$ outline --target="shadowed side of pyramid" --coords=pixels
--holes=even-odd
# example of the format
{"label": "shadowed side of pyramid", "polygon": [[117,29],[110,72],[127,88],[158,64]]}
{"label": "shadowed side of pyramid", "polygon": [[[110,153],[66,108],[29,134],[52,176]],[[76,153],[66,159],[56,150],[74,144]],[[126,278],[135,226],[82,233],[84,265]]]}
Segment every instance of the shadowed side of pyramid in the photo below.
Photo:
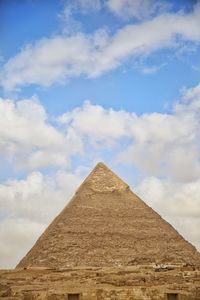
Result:
{"label": "shadowed side of pyramid", "polygon": [[130,190],[127,184],[102,163],[99,163],[79,188],[69,203],[64,209],[49,226],[33,247],[21,261],[17,267],[37,267],[64,268],[78,266],[108,266],[158,263],[171,264],[185,263],[194,264],[200,264],[200,255],[193,246],[181,237],[175,229],[165,221]]}

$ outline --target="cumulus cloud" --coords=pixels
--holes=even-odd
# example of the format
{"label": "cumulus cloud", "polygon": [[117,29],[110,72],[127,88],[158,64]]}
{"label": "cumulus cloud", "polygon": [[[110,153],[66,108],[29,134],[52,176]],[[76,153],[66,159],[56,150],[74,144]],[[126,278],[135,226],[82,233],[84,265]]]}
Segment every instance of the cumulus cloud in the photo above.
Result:
{"label": "cumulus cloud", "polygon": [[112,35],[105,30],[101,29],[94,33],[89,35],[82,33],[76,33],[66,36],[60,35],[49,38],[44,38],[32,44],[28,45],[24,48],[15,56],[11,58],[4,64],[0,77],[0,82],[4,89],[9,90],[25,85],[34,84],[44,86],[49,86],[55,83],[65,83],[68,79],[81,76],[92,77],[99,76],[105,72],[116,68],[131,57],[135,58],[149,55],[154,52],[164,48],[178,47],[181,45],[180,41],[184,40],[195,43],[200,43],[200,28],[199,24],[200,14],[200,7],[198,4],[192,13],[188,14],[179,13],[163,14],[153,18],[153,19],[136,24],[130,24],[121,28]]}
{"label": "cumulus cloud", "polygon": [[39,236],[44,230],[46,226],[44,224],[40,224],[33,221],[21,219],[14,218],[10,217],[0,221],[0,237],[1,241],[0,254],[1,259],[0,264],[0,269],[7,268],[14,268],[23,256],[29,251],[33,244]]}
{"label": "cumulus cloud", "polygon": [[136,114],[124,111],[116,111],[112,109],[106,109],[99,105],[94,105],[87,101],[81,106],[65,113],[59,117],[57,125],[50,123],[49,118],[41,104],[35,99],[18,101],[4,100],[0,100],[0,154],[16,167],[23,169],[32,170],[51,166],[55,166],[60,168],[70,166],[72,156],[84,156],[90,146],[90,154],[95,153],[97,148],[103,151],[112,150],[118,143],[117,158],[117,162],[132,164],[137,167],[140,172],[147,175],[169,177],[182,182],[187,182],[196,180],[200,175],[199,152],[200,146],[199,139],[200,126],[199,122],[200,110],[200,93],[199,86],[184,91],[182,100],[174,105],[170,113],[155,113],[145,114],[138,116]]}
{"label": "cumulus cloud", "polygon": [[[92,105],[89,101],[85,101],[82,107],[77,108],[60,116],[59,121],[66,126],[70,126],[73,130],[77,134],[87,137],[92,144],[95,144],[99,142],[103,142],[107,145],[111,144],[121,138],[125,137],[129,135],[129,128],[131,120],[131,114],[127,112],[123,111],[115,111],[112,109],[105,110],[102,106],[98,105]],[[101,126],[98,125],[101,124]]]}
{"label": "cumulus cloud", "polygon": [[37,99],[33,98],[18,101],[14,101],[9,99],[4,99],[0,98],[0,154],[5,157],[18,168],[35,169],[52,165],[55,166],[66,166],[69,162],[70,156],[76,153],[81,153],[81,141],[74,135],[72,131],[64,132],[51,125],[44,109]]}
{"label": "cumulus cloud", "polygon": [[152,204],[161,214],[166,216],[171,215],[179,217],[190,217],[199,218],[200,216],[199,206],[200,206],[199,192],[200,186],[200,177],[196,180],[191,182],[183,183],[178,182],[167,179],[164,180],[157,177],[145,177],[140,183],[137,188],[138,192],[146,202]]}
{"label": "cumulus cloud", "polygon": [[60,117],[59,121],[83,140],[93,146],[97,145],[105,148],[110,147],[119,143],[121,146],[117,156],[118,162],[132,164],[138,168],[142,174],[169,177],[182,182],[192,181],[200,177],[200,172],[199,153],[200,147],[199,139],[200,125],[199,121],[200,107],[200,98],[197,94],[198,87],[195,88],[186,91],[182,100],[174,105],[170,113],[155,113],[145,114],[138,116],[136,114],[123,111],[116,111],[112,109],[105,109],[98,105],[93,105],[89,102],[85,102],[83,106],[66,113]]}
{"label": "cumulus cloud", "polygon": [[164,1],[150,0],[108,0],[107,3],[108,8],[115,14],[120,17],[127,19],[132,17],[140,20],[145,18],[150,17],[155,13],[156,13],[167,10],[169,8],[169,4],[166,4],[168,3]]}
{"label": "cumulus cloud", "polygon": [[64,2],[64,7],[62,11],[58,16],[59,20],[61,21],[62,29],[63,33],[69,35],[82,30],[83,28],[82,24],[75,18],[76,13],[80,14],[85,15],[92,13],[98,12],[101,8],[102,7],[101,2],[100,0],[77,0],[75,1],[68,1]]}
{"label": "cumulus cloud", "polygon": [[[24,180],[10,180],[4,184],[0,184],[0,203],[4,214],[8,213],[12,216],[16,216],[20,218],[26,218],[30,219],[34,221],[38,221],[46,223],[52,216],[52,209],[55,210],[55,202],[59,206],[59,202],[63,200],[63,195],[59,193],[56,189],[55,184],[51,178],[46,177],[37,171],[36,173],[32,173]],[[47,207],[47,210],[44,208]]]}
{"label": "cumulus cloud", "polygon": [[199,132],[200,128],[199,119],[199,109],[200,97],[183,102],[177,103],[174,107],[171,113],[167,114],[155,113],[149,114],[145,114],[141,116],[136,116],[132,123],[131,132],[133,139],[133,141],[125,151],[119,155],[119,160],[130,163],[131,162],[137,166],[145,174],[160,176],[171,176],[173,179],[181,181],[191,181],[199,177],[200,173],[199,156],[199,150],[200,146],[199,141]]}

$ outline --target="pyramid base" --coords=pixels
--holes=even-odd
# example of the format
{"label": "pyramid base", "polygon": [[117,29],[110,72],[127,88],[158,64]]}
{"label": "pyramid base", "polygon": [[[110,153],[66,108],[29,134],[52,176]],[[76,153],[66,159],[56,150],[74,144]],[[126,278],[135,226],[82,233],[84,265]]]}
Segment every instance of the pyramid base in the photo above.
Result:
{"label": "pyramid base", "polygon": [[32,300],[36,299],[47,300],[65,299],[72,300],[131,300],[135,299],[139,300],[146,299],[151,300],[155,299],[164,300],[195,300],[200,299],[200,268],[192,266],[141,266],[102,268],[80,268],[51,270],[51,269],[38,268],[7,270],[0,270],[0,299],[21,299]]}

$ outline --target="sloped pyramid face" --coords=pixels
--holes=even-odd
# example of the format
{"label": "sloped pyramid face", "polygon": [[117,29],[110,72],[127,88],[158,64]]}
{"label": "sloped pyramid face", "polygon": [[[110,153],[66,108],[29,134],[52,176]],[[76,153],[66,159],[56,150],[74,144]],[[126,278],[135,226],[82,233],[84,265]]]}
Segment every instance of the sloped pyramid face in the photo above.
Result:
{"label": "sloped pyramid face", "polygon": [[125,183],[103,164],[99,163],[83,183],[69,203],[59,215],[55,219],[41,236],[33,247],[21,261],[17,267],[37,267],[64,268],[78,266],[119,266],[154,263],[175,264],[181,263],[200,264],[200,255],[192,245],[183,239],[173,227],[165,221],[130,190],[127,184]]}

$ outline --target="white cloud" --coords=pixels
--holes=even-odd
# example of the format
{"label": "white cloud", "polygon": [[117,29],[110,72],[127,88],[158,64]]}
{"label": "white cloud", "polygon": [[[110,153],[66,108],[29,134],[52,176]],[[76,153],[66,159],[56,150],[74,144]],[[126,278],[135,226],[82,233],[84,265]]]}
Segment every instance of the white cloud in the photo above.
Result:
{"label": "white cloud", "polygon": [[199,111],[200,105],[199,101],[200,95],[200,84],[198,84],[198,85],[192,88],[186,89],[183,90],[183,98],[187,101],[193,101],[191,105],[190,106],[191,108],[196,110],[197,108]]}
{"label": "white cloud", "polygon": [[82,24],[75,18],[76,13],[86,15],[92,13],[98,12],[101,8],[101,1],[99,0],[77,0],[75,1],[70,1],[72,2],[66,1],[64,5],[63,11],[59,14],[58,13],[58,17],[61,22],[62,29],[63,33],[69,35],[75,33],[79,31],[83,28]]}
{"label": "white cloud", "polygon": [[118,162],[131,163],[135,166],[144,174],[149,175],[169,177],[182,182],[192,181],[200,177],[200,172],[199,153],[200,147],[199,139],[200,125],[199,121],[200,109],[200,97],[197,95],[198,87],[186,91],[182,101],[176,103],[170,113],[158,113],[144,114],[140,116],[124,111],[116,111],[112,109],[105,109],[99,105],[93,105],[87,101],[82,107],[74,109],[60,117],[60,121],[86,144],[91,145],[90,149],[92,153],[96,145],[101,149],[108,150],[108,148],[114,149],[112,145],[120,144],[120,149],[117,155]]}
{"label": "white cloud", "polygon": [[125,19],[130,18],[132,17],[140,20],[145,18],[150,17],[155,13],[156,13],[169,9],[169,4],[166,3],[168,2],[162,1],[163,2],[156,0],[108,0],[107,3],[108,8],[116,15]]}
{"label": "white cloud", "polygon": [[[76,171],[69,173],[63,170],[64,171],[58,171],[53,178],[46,175],[46,176],[39,172],[34,172],[28,175],[27,179],[19,180],[9,180],[3,184],[0,184],[0,202],[2,209],[1,214],[8,215],[13,217],[22,218],[27,218],[32,221],[39,222],[47,224],[52,218],[55,214],[59,212],[66,200],[66,196],[71,196],[74,189],[80,181],[81,176],[82,173]],[[69,178],[70,182],[66,181],[64,187],[63,180]]]}
{"label": "white cloud", "polygon": [[174,216],[176,217],[170,216],[168,216],[167,219],[179,232],[182,236],[189,241],[195,246],[198,251],[200,251],[200,234],[199,230],[200,224],[200,218],[196,218],[184,216],[185,217],[180,217]]}
{"label": "white cloud", "polygon": [[83,28],[82,27],[81,23],[76,20],[73,15],[73,6],[70,5],[66,5],[63,10],[58,16],[59,20],[61,23],[62,32],[67,35],[69,35],[79,31]]}
{"label": "white cloud", "polygon": [[102,156],[103,151],[114,151],[118,162],[132,164],[138,168],[141,173],[148,175],[170,177],[177,181],[185,182],[197,180],[200,174],[199,152],[200,146],[199,139],[200,125],[199,121],[200,109],[200,93],[199,86],[184,91],[182,101],[176,103],[170,113],[154,113],[137,116],[136,114],[124,111],[116,111],[112,109],[106,109],[99,105],[94,105],[87,101],[81,106],[65,113],[59,117],[59,125],[55,127],[48,122],[48,118],[41,104],[34,100],[25,100],[16,102],[0,100],[0,147],[1,155],[9,160],[15,167],[32,170],[50,166],[65,167],[70,165],[71,159],[74,155],[83,157],[90,152],[91,157]]}
{"label": "white cloud", "polygon": [[27,219],[23,220],[11,217],[4,220],[0,222],[0,237],[1,241],[0,254],[1,259],[0,266],[1,269],[6,268],[14,268],[20,260],[31,248],[38,237],[44,230],[46,226],[43,224],[36,223],[31,221]]}
{"label": "white cloud", "polygon": [[131,114],[127,112],[123,111],[115,111],[112,109],[105,110],[102,106],[98,105],[93,105],[87,100],[82,106],[64,114],[60,118],[60,122],[66,125],[71,127],[76,134],[87,137],[93,145],[99,142],[103,142],[107,145],[111,144],[119,139],[124,137],[129,136],[130,129],[129,127],[131,120]]}
{"label": "white cloud", "polygon": [[141,68],[141,72],[145,74],[153,74],[158,72],[159,70],[165,66],[165,64],[160,64],[162,65],[158,65],[146,66]]}
{"label": "white cloud", "polygon": [[200,187],[200,178],[192,182],[182,183],[170,180],[165,179],[165,180],[155,177],[145,177],[140,183],[137,188],[137,191],[142,197],[146,202],[152,204],[153,207],[163,215],[168,216],[168,215],[182,217],[191,217],[200,218],[200,209],[199,211],[200,203],[199,195]]}
{"label": "white cloud", "polygon": [[138,24],[128,25],[120,29],[114,35],[109,35],[106,31],[101,29],[93,34],[89,35],[82,33],[77,33],[70,36],[55,36],[51,38],[45,38],[38,41],[32,45],[28,45],[15,56],[9,59],[4,65],[0,77],[1,84],[5,89],[10,90],[25,85],[34,84],[48,87],[54,83],[64,83],[70,78],[82,76],[93,77],[98,76],[110,70],[117,68],[124,62],[131,57],[147,56],[154,52],[164,48],[181,47],[181,40],[197,43],[200,42],[200,28],[199,24],[200,14],[200,6],[196,6],[194,12],[187,14],[180,13],[172,14],[163,14],[152,19]]}
{"label": "white cloud", "polygon": [[119,160],[124,161],[131,162],[137,166],[145,174],[160,176],[171,176],[173,179],[181,181],[191,181],[199,177],[200,173],[199,154],[200,145],[199,140],[200,125],[199,121],[200,105],[200,97],[191,98],[192,94],[196,94],[196,90],[186,91],[186,95],[190,94],[190,99],[181,101],[175,105],[171,113],[168,114],[154,113],[135,117],[132,123],[131,132],[133,141],[126,150],[119,155]]}
{"label": "white cloud", "polygon": [[23,100],[17,101],[7,100],[0,98],[0,152],[2,156],[6,157],[7,160],[15,164],[16,168],[36,169],[42,167],[50,166],[50,165],[63,167],[69,164],[70,156],[77,153],[81,154],[82,146],[80,139],[74,135],[72,131],[63,132],[52,125],[50,123],[43,107],[36,99]]}

